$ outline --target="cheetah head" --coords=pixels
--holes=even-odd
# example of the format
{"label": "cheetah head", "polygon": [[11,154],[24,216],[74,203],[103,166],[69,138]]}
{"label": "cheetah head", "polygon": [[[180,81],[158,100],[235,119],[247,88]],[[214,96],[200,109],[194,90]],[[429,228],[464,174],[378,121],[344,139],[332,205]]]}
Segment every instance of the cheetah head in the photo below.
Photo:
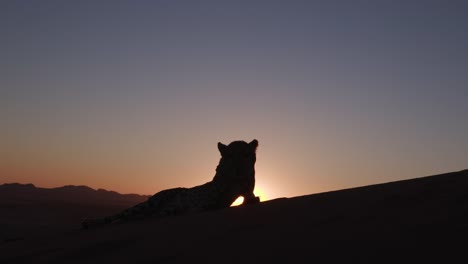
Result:
{"label": "cheetah head", "polygon": [[242,141],[233,141],[228,145],[218,142],[218,149],[221,155],[221,159],[217,169],[217,176],[219,180],[238,181],[247,180],[254,181],[255,177],[255,172],[256,152],[258,145],[258,141],[255,139],[249,143]]}

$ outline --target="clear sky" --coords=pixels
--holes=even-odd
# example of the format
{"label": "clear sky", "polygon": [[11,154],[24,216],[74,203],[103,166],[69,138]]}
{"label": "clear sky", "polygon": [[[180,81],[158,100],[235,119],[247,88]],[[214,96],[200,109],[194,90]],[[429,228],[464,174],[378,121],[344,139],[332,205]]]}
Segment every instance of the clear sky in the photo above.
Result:
{"label": "clear sky", "polygon": [[424,176],[468,168],[468,2],[444,0],[332,1],[252,1],[113,1],[36,1],[0,1],[0,183],[32,183],[41,187],[56,187],[64,185],[85,185],[128,193],[152,194],[166,188],[195,186],[211,180],[220,157],[216,146],[218,141],[227,144],[235,140],[259,140],[256,169],[257,185],[267,199],[308,194]]}

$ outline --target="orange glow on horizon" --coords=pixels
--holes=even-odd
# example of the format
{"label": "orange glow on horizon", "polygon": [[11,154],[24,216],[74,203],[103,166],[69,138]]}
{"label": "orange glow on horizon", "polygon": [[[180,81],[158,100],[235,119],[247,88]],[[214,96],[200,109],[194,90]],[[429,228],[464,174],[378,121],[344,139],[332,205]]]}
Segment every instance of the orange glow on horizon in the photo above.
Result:
{"label": "orange glow on horizon", "polygon": [[[260,202],[266,201],[266,197],[265,193],[262,188],[255,187],[254,192],[255,195],[259,197],[260,197]],[[231,206],[238,206],[242,204],[244,200],[244,198],[242,197],[238,197]]]}

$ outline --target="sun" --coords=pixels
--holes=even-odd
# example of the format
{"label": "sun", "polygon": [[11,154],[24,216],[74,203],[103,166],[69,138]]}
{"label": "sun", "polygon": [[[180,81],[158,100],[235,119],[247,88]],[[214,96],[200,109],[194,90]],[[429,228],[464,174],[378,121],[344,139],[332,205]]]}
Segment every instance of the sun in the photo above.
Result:
{"label": "sun", "polygon": [[[254,192],[255,195],[259,197],[261,202],[266,200],[267,198],[264,191],[261,188],[255,187]],[[244,200],[244,198],[242,197],[238,197],[231,206],[236,206],[241,205]]]}

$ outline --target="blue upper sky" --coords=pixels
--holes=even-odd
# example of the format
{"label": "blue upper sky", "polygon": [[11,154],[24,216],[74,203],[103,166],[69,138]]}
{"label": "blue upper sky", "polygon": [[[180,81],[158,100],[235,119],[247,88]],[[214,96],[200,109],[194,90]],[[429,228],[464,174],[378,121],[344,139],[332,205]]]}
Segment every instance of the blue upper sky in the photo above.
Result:
{"label": "blue upper sky", "polygon": [[0,6],[0,103],[1,147],[0,182],[30,182],[43,185],[83,184],[125,192],[151,193],[165,187],[194,185],[212,178],[218,157],[215,143],[258,138],[260,143],[257,166],[257,183],[271,197],[290,196],[458,170],[468,168],[468,103],[468,1],[275,1],[1,1]]}

